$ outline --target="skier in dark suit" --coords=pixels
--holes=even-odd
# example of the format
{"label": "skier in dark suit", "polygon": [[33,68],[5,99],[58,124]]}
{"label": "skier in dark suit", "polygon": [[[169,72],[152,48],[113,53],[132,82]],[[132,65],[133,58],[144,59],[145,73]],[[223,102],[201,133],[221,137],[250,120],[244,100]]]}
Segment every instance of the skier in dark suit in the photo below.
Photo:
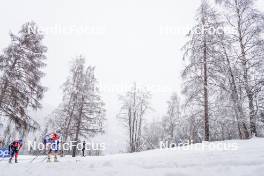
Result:
{"label": "skier in dark suit", "polygon": [[18,160],[18,156],[19,152],[23,145],[22,140],[16,140],[12,142],[9,146],[9,152],[10,156],[9,163],[11,163],[14,156],[15,156],[15,163],[19,162],[18,161],[17,158]]}

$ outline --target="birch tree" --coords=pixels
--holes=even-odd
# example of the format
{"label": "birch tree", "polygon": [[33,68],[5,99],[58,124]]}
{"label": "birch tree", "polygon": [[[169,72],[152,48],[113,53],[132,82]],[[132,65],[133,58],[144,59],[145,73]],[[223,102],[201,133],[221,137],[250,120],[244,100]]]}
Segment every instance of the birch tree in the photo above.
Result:
{"label": "birch tree", "polygon": [[232,37],[232,45],[235,49],[234,51],[236,55],[236,61],[239,65],[239,69],[244,90],[247,97],[248,106],[249,112],[250,130],[251,134],[257,134],[256,127],[256,123],[257,107],[255,103],[259,93],[263,84],[263,72],[261,71],[263,67],[263,55],[264,57],[263,48],[264,43],[262,35],[263,31],[263,15],[258,10],[254,8],[254,4],[255,0],[216,0],[216,2],[224,4],[224,7],[226,11],[226,19],[230,29],[230,34]]}
{"label": "birch tree", "polygon": [[167,113],[163,118],[162,121],[162,125],[165,133],[170,142],[171,142],[175,143],[176,141],[177,130],[179,127],[181,118],[180,115],[180,104],[178,95],[175,93],[171,96],[170,100],[167,103],[168,106]]}
{"label": "birch tree", "polygon": [[147,111],[151,109],[150,104],[151,94],[147,91],[141,90],[136,87],[135,83],[131,90],[126,93],[126,95],[120,97],[120,101],[122,102],[121,113],[120,111],[119,117],[123,122],[124,126],[128,129],[129,139],[129,152],[137,152],[142,150],[142,128],[145,116],[146,116]]}

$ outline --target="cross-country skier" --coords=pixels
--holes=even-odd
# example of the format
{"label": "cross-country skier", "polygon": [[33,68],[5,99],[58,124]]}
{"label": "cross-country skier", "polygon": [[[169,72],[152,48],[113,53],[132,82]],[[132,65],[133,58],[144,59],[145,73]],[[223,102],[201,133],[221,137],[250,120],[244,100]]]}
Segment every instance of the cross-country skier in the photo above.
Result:
{"label": "cross-country skier", "polygon": [[60,137],[57,133],[49,133],[51,134],[46,135],[44,139],[44,143],[46,147],[46,148],[48,151],[48,162],[52,161],[51,160],[51,155],[54,155],[54,162],[55,162],[59,161],[57,159],[57,154],[59,150],[59,146],[60,142],[59,143]]}
{"label": "cross-country skier", "polygon": [[86,143],[87,142],[83,141],[82,154],[83,157],[85,157]]}
{"label": "cross-country skier", "polygon": [[11,163],[14,156],[15,156],[15,163],[19,162],[17,161],[19,152],[22,147],[23,143],[22,144],[22,140],[16,140],[12,142],[9,146],[9,150],[10,156],[9,163]]}

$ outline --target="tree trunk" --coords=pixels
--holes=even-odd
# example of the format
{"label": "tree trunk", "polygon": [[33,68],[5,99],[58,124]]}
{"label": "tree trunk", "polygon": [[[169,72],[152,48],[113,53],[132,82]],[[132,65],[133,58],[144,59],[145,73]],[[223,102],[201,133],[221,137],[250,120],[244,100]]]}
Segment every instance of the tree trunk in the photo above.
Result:
{"label": "tree trunk", "polygon": [[72,156],[73,157],[77,156],[76,155],[77,148],[77,144],[79,139],[80,128],[82,120],[83,105],[84,97],[82,98],[82,102],[79,112],[78,123],[76,128],[76,132],[74,142],[75,140],[74,144],[75,143],[73,147]]}
{"label": "tree trunk", "polygon": [[[243,38],[241,28],[241,19],[240,10],[238,6],[238,2],[236,0],[237,11],[237,15],[238,19],[237,24],[238,25],[237,29],[238,33],[239,41],[241,52],[242,64],[243,70],[243,74],[244,84],[248,100],[249,106],[249,111],[250,127],[251,135],[255,134],[256,135],[257,135],[256,130],[256,123],[255,116],[254,101],[253,97],[254,93],[253,93],[251,88],[250,87],[248,79],[247,59],[246,56],[245,46],[243,42]],[[249,138],[248,136],[247,138]]]}
{"label": "tree trunk", "polygon": [[[206,35],[204,32],[204,38],[203,55],[203,68],[204,74],[203,72],[204,82],[203,86],[204,92],[204,139],[205,141],[209,141],[209,135],[210,137],[209,128],[209,118],[208,97],[208,77],[207,72],[208,74],[207,65],[207,48]],[[203,18],[203,22],[204,24],[204,20]]]}
{"label": "tree trunk", "polygon": [[223,48],[225,56],[227,63],[229,75],[229,81],[231,89],[231,98],[233,103],[235,114],[236,119],[238,124],[238,128],[239,134],[240,139],[246,139],[249,137],[248,130],[244,121],[244,115],[243,111],[242,106],[239,100],[239,96],[238,94],[237,87],[235,79],[235,76],[233,72],[229,58],[226,51],[226,49],[223,45]]}

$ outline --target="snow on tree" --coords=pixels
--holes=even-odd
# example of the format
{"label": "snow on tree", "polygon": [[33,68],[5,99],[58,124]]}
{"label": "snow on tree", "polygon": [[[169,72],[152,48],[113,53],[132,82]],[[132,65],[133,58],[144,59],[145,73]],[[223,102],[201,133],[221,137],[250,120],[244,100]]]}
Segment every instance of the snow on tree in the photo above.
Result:
{"label": "snow on tree", "polygon": [[181,117],[180,110],[180,103],[178,95],[175,92],[171,97],[169,101],[167,102],[168,106],[167,113],[163,118],[162,121],[162,125],[165,132],[165,134],[167,138],[170,142],[174,143],[178,140],[176,139],[177,131],[177,130],[180,124]]}
{"label": "snow on tree", "polygon": [[136,82],[131,89],[130,91],[126,92],[126,94],[122,96],[120,96],[120,100],[122,104],[121,110],[118,116],[119,119],[121,119],[124,125],[128,130],[129,140],[129,152],[137,152],[142,150],[143,148],[142,133],[142,129],[145,116],[147,112],[147,111],[151,109],[150,104],[151,95],[148,91],[142,90],[138,88],[137,89]]}
{"label": "snow on tree", "polygon": [[247,98],[247,102],[249,111],[250,131],[252,135],[255,134],[257,135],[256,124],[256,119],[258,111],[257,102],[259,98],[259,94],[262,90],[263,82],[263,61],[264,53],[263,51],[264,41],[262,36],[264,31],[263,26],[264,22],[264,18],[263,14],[258,11],[254,6],[255,0],[216,0],[216,2],[224,4],[224,8],[226,13],[227,24],[232,30],[228,32],[231,37],[232,41],[232,47],[234,48],[234,52],[236,56],[236,63],[238,64],[240,77],[239,78],[243,86],[244,91]]}
{"label": "snow on tree", "polygon": [[151,121],[146,123],[143,128],[143,133],[142,138],[144,145],[143,143],[144,150],[155,149],[160,148],[160,142],[165,141],[166,139],[166,135],[163,128],[162,123],[160,120],[160,119],[155,118]]}
{"label": "snow on tree", "polygon": [[3,116],[7,117],[10,121],[10,123],[15,123],[17,127],[24,130],[28,129],[37,128],[37,124],[30,116],[28,112],[29,108],[30,109],[36,110],[42,107],[40,101],[43,97],[44,93],[46,89],[41,83],[41,79],[44,75],[42,69],[47,64],[45,64],[47,48],[42,42],[44,37],[42,33],[37,30],[32,30],[33,28],[37,29],[37,25],[33,22],[28,22],[23,25],[21,29],[17,35],[10,33],[11,40],[11,44],[5,49],[3,53],[0,57],[0,84],[1,88],[0,95],[0,110]]}
{"label": "snow on tree", "polygon": [[[189,58],[189,64],[185,68],[183,72],[182,76],[184,80],[184,91],[183,91],[186,96],[186,101],[185,105],[190,108],[190,113],[189,118],[196,118],[195,121],[201,125],[198,126],[203,126],[204,140],[209,141],[210,139],[209,124],[210,114],[209,103],[210,95],[212,98],[214,91],[213,92],[214,80],[214,71],[217,66],[215,49],[217,48],[218,40],[217,36],[214,31],[221,25],[218,21],[218,15],[214,9],[206,2],[208,1],[203,1],[199,9],[196,18],[197,24],[193,27],[192,31],[188,34],[189,40],[185,45],[183,49],[185,50],[184,58]],[[203,124],[201,124],[201,117],[203,120]]]}
{"label": "snow on tree", "polygon": [[98,133],[103,132],[103,122],[105,119],[105,113],[104,104],[101,97],[99,92],[98,83],[94,73],[95,67],[89,66],[85,69],[85,59],[81,56],[75,59],[73,63],[71,68],[70,75],[66,81],[63,86],[63,101],[59,107],[54,111],[53,119],[57,125],[58,129],[60,129],[63,136],[63,142],[65,142],[69,139],[75,142],[73,147],[72,156],[75,157],[77,152],[76,144],[80,141],[80,138],[87,138],[93,136]]}

